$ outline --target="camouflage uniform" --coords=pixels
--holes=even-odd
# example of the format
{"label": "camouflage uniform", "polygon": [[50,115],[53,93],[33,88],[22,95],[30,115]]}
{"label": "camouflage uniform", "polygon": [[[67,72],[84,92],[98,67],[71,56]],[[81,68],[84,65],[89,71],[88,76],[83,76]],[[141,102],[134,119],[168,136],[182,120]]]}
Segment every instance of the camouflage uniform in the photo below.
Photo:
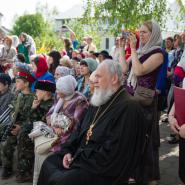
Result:
{"label": "camouflage uniform", "polygon": [[18,172],[29,171],[32,169],[32,163],[34,158],[33,145],[34,147],[33,142],[29,139],[28,134],[32,128],[32,126],[29,121],[30,111],[34,97],[34,95],[32,94],[24,94],[20,92],[17,97],[13,100],[12,104],[14,108],[13,109],[13,113],[14,111],[18,96],[21,96],[19,110],[15,123],[21,126],[21,130],[17,136],[8,136],[7,140],[3,144],[3,157],[2,155],[3,168],[6,169],[12,170],[13,164],[13,155],[15,150],[16,144],[17,146],[18,160],[18,164],[17,169],[18,167]]}
{"label": "camouflage uniform", "polygon": [[17,145],[18,155],[18,167],[17,165],[18,173],[24,174],[26,171],[29,172],[31,171],[29,170],[33,170],[34,156],[34,144],[28,136],[28,135],[31,131],[33,128],[33,122],[37,121],[41,121],[46,122],[46,115],[48,111],[52,105],[54,100],[50,99],[46,101],[41,101],[40,105],[35,109],[31,109],[30,112],[29,120],[30,124],[25,124],[22,129],[20,134],[19,134],[21,137],[19,139],[20,144]]}
{"label": "camouflage uniform", "polygon": [[31,112],[30,120],[33,124],[34,121],[41,121],[46,122],[46,115],[50,108],[52,107],[53,103],[53,99],[49,99],[45,101],[41,101],[40,105],[35,109],[32,109]]}
{"label": "camouflage uniform", "polygon": [[41,101],[40,105],[35,109],[31,109],[32,104],[33,100],[33,95],[30,94],[29,97],[25,98],[29,95],[24,95],[23,101],[21,102],[24,102],[21,107],[21,114],[19,114],[17,119],[16,122],[21,125],[21,130],[16,138],[16,136],[10,136],[7,141],[3,151],[4,153],[3,161],[3,165],[5,168],[12,169],[13,158],[13,154],[15,146],[17,145],[18,159],[17,170],[18,174],[23,174],[27,173],[31,174],[32,173],[34,157],[34,146],[33,142],[28,136],[28,135],[31,131],[33,127],[33,122],[36,121],[46,121],[46,115],[49,109],[52,105],[54,100],[50,99],[46,101]]}

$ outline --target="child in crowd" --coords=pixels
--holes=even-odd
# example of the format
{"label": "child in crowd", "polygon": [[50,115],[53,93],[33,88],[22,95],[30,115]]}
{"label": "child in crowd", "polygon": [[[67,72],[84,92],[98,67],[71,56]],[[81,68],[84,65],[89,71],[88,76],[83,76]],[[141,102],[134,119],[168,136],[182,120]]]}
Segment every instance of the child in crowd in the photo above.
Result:
{"label": "child in crowd", "polygon": [[[29,120],[31,107],[33,102],[34,96],[31,92],[30,88],[35,79],[30,73],[26,72],[18,72],[16,76],[16,89],[18,93],[14,100],[12,102],[12,115],[11,128],[8,132],[6,127],[3,137],[5,141],[2,148],[2,159],[3,169],[1,177],[3,179],[7,179],[12,175],[13,171],[13,163],[15,147],[17,146],[17,159],[18,157],[17,166],[17,170],[16,181],[20,183],[22,182],[29,181],[31,177],[32,169],[32,164],[34,156],[33,153],[33,142],[29,139],[28,134],[31,127]],[[5,133],[10,133],[6,135]]]}

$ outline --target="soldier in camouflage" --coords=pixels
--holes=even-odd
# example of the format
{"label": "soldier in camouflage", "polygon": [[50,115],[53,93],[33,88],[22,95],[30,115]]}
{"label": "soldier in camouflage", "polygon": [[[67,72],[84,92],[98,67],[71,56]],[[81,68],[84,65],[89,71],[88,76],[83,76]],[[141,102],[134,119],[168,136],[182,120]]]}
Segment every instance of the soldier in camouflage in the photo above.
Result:
{"label": "soldier in camouflage", "polygon": [[55,83],[52,82],[47,80],[41,80],[37,81],[35,86],[36,92],[36,97],[33,102],[31,111],[31,115],[30,120],[32,123],[36,121],[41,121],[46,122],[46,117],[47,113],[52,106],[54,102],[53,101],[53,97],[52,99],[54,92],[55,94],[56,87]]}
{"label": "soldier in camouflage", "polygon": [[2,159],[3,166],[2,179],[6,179],[10,177],[12,175],[13,161],[15,148],[17,145],[17,155],[18,159],[17,164],[17,179],[19,180],[20,176],[26,178],[23,180],[29,180],[32,169],[34,157],[33,146],[34,148],[33,142],[29,139],[28,134],[32,128],[32,126],[29,119],[30,117],[30,109],[31,109],[34,98],[34,94],[31,93],[30,89],[31,83],[35,80],[33,76],[27,72],[18,72],[16,78],[16,90],[19,92],[15,98],[12,102],[13,108],[12,114],[13,114],[17,113],[14,118],[15,119],[13,128],[11,131],[11,135],[8,136],[6,140],[3,144]]}
{"label": "soldier in camouflage", "polygon": [[[37,81],[35,87],[36,91],[36,95],[34,101],[33,99],[32,107],[30,111],[29,122],[30,122],[29,126],[25,127],[26,130],[23,132],[27,134],[26,135],[24,138],[24,140],[26,140],[30,141],[27,136],[31,131],[33,127],[33,122],[37,121],[41,121],[46,122],[46,117],[47,113],[53,104],[53,99],[52,97],[55,92],[56,88],[56,86],[53,82],[45,80],[40,80],[42,81]],[[24,173],[27,169],[26,170],[27,164],[27,162],[30,161],[32,162],[31,165],[33,165],[33,161],[33,160],[26,161],[22,159],[28,159],[24,157],[25,155],[30,156],[28,155],[32,154],[32,156],[34,151],[32,145],[30,144],[31,147],[28,152],[27,149],[29,144],[27,141],[27,144],[23,144],[19,150],[22,151],[18,157],[20,160],[18,167],[19,175],[20,173],[24,175],[21,175],[17,176],[16,181],[20,183],[22,182],[26,182],[30,177],[31,175],[31,181],[32,179],[32,174],[28,173],[30,175],[26,176],[28,175]],[[27,148],[24,147],[26,146]]]}

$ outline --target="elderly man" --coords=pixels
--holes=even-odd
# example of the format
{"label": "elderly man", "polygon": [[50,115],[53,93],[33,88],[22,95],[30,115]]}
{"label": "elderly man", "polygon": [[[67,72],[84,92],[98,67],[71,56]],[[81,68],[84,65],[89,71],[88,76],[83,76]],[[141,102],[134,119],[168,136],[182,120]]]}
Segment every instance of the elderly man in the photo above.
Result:
{"label": "elderly man", "polygon": [[80,127],[70,138],[67,143],[63,145],[60,153],[48,157],[43,164],[37,185],[112,185],[127,184],[129,178],[132,177],[135,171],[140,165],[142,154],[143,144],[145,139],[143,114],[140,107],[137,103],[130,99],[122,85],[122,70],[119,64],[111,60],[106,60],[97,67],[94,84],[95,87],[93,95],[91,99],[91,105]]}

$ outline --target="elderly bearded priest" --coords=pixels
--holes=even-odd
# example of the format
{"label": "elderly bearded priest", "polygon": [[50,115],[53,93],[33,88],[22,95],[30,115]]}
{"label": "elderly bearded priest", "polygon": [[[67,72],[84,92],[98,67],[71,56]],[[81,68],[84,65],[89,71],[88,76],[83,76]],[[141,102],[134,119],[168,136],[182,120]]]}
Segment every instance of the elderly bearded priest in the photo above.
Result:
{"label": "elderly bearded priest", "polygon": [[145,135],[144,119],[142,111],[139,105],[128,96],[122,85],[122,70],[118,63],[111,60],[104,60],[98,67],[95,73],[95,78],[94,85],[95,89],[91,100],[91,104],[80,128],[70,137],[69,141],[62,146],[61,152],[48,157],[43,164],[37,185],[122,185],[128,182],[129,177],[133,177],[134,172],[141,162],[141,156]]}

